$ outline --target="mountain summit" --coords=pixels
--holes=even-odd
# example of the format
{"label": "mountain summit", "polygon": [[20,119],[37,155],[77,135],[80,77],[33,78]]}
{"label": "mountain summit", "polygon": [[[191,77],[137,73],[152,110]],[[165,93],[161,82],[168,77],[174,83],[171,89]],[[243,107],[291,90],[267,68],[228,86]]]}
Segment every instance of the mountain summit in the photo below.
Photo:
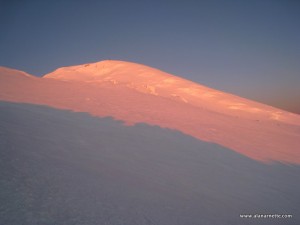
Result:
{"label": "mountain summit", "polygon": [[11,81],[9,86],[1,85],[0,99],[18,102],[24,102],[47,105],[53,107],[83,112],[88,112],[93,115],[102,117],[111,116],[128,124],[143,123],[181,131],[198,139],[216,143],[257,160],[268,161],[279,161],[291,163],[300,163],[300,155],[297,150],[300,148],[299,137],[300,116],[292,113],[216,90],[144,65],[129,62],[110,60],[100,62],[60,68],[46,75],[42,78],[32,78],[22,82],[22,86],[14,84],[12,77],[7,75],[8,71],[0,72],[2,80]]}
{"label": "mountain summit", "polygon": [[294,123],[299,123],[297,119],[293,120],[294,114],[272,107],[219,91],[167,73],[144,65],[128,62],[112,60],[106,60],[100,62],[74,66],[60,68],[44,76],[44,78],[49,78],[67,81],[80,81],[88,83],[100,83],[104,84],[108,82],[115,85],[124,85],[129,88],[134,89],[137,91],[154,95],[161,96],[199,107],[216,110],[222,110],[222,113],[229,114],[237,114],[240,116],[248,115],[258,119],[267,117],[271,119]]}

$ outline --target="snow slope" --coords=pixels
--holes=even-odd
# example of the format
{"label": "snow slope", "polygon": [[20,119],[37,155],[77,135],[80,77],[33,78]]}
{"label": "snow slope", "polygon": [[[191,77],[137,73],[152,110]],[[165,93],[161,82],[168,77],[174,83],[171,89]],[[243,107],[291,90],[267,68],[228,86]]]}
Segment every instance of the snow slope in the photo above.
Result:
{"label": "snow slope", "polygon": [[235,115],[254,118],[267,118],[300,125],[300,120],[294,116],[294,114],[252,101],[236,96],[212,89],[204,86],[181,78],[150,67],[134,63],[120,61],[108,60],[95,63],[60,68],[44,76],[44,78],[50,78],[68,81],[81,81],[89,83],[97,83],[110,82],[113,84],[126,85],[126,87],[131,88],[144,93],[161,96],[175,100],[181,101],[190,105],[201,107],[213,110],[218,110],[224,114]]}
{"label": "snow slope", "polygon": [[199,139],[219,144],[256,160],[269,161],[279,161],[287,163],[300,163],[300,151],[300,116],[295,114],[209,88],[204,86],[161,71],[156,69],[134,63],[110,60],[96,63],[60,68],[42,78],[31,77],[27,79],[15,81],[8,71],[1,70],[0,79],[4,81],[0,85],[0,99],[8,101],[42,104],[54,107],[89,113],[96,116],[110,116],[123,121],[129,125],[141,122],[162,127],[178,130]]}
{"label": "snow slope", "polygon": [[[73,225],[183,225],[251,225],[255,224],[266,225],[299,225],[300,204],[299,200],[300,180],[295,178],[299,176],[300,166],[277,164],[268,165],[248,158],[216,144],[204,142],[181,133],[144,124],[137,124],[133,126],[125,126],[119,121],[108,118],[93,117],[85,113],[77,113],[29,104],[0,102],[0,128],[1,133],[0,144],[0,224],[7,225],[29,224],[34,225],[52,225],[56,224]],[[240,218],[240,214],[290,214],[292,218],[279,219],[271,218]]]}

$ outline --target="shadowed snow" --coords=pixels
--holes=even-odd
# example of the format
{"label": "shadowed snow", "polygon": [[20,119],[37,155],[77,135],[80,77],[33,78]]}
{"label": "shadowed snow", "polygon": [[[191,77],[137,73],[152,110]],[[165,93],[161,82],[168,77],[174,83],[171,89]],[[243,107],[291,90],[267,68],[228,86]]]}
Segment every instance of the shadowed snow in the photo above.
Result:
{"label": "shadowed snow", "polygon": [[[283,224],[296,225],[300,223],[298,215],[300,214],[299,195],[300,185],[298,177],[300,170],[299,166],[276,164],[263,164],[215,144],[207,143],[185,135],[179,132],[143,124],[127,126],[110,118],[97,118],[84,113],[78,113],[63,111],[35,105],[0,102],[0,200],[0,224],[10,225],[23,224],[37,225],[41,224],[90,225],[100,224],[119,225],[147,225],[151,224],[168,225],[229,225],[252,224],[275,225]],[[242,219],[239,214],[292,214],[294,218],[284,219]]]}

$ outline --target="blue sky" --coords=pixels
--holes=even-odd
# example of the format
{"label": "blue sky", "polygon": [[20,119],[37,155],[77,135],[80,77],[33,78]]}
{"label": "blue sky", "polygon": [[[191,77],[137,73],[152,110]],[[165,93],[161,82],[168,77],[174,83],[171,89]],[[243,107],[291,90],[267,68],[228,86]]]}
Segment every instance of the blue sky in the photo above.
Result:
{"label": "blue sky", "polygon": [[63,0],[59,1],[47,0],[0,0],[0,65],[22,70],[34,75],[41,76],[59,67],[99,61],[106,59],[114,59],[142,63],[220,90],[300,113],[300,2],[296,0],[211,0],[204,1],[198,0],[141,0],[137,1],[115,0],[100,1],[84,0]]}

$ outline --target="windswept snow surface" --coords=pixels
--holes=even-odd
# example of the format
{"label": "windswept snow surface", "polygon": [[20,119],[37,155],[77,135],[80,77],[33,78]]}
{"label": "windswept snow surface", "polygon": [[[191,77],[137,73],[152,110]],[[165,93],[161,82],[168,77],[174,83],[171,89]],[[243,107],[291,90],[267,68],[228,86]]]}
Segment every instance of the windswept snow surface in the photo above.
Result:
{"label": "windswept snow surface", "polygon": [[300,116],[269,106],[219,91],[143,65],[120,61],[108,60],[95,63],[60,68],[42,78],[23,76],[16,77],[7,69],[0,69],[0,100],[48,105],[53,107],[81,112],[87,112],[93,115],[102,117],[110,116],[123,121],[128,125],[133,125],[137,123],[144,123],[177,130],[201,140],[219,144],[254,159],[264,161],[278,161],[286,163],[300,163]]}
{"label": "windswept snow surface", "polygon": [[[0,200],[0,224],[9,225],[145,225],[300,225],[300,206],[299,197],[300,183],[299,178],[300,166],[275,163],[271,165],[256,161],[213,143],[207,143],[175,131],[145,124],[137,124],[133,126],[127,126],[111,118],[100,118],[91,116],[86,113],[75,113],[36,105],[5,102],[0,102]],[[291,215],[291,218],[243,218],[239,215]]]}

